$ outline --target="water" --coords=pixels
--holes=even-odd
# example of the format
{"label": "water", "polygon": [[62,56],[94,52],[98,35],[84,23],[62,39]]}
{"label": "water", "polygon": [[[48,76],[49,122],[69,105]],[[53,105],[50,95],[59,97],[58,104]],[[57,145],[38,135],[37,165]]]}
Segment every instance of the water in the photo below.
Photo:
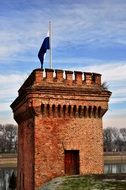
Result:
{"label": "water", "polygon": [[0,168],[0,190],[9,190],[9,179],[12,174],[13,170],[16,174],[16,168]]}
{"label": "water", "polygon": [[[9,179],[12,174],[13,170],[16,174],[16,168],[0,168],[0,190],[9,190],[8,185],[9,187]],[[118,173],[126,173],[126,163],[123,163],[119,164],[105,164],[104,167],[104,172],[105,174]]]}
{"label": "water", "polygon": [[126,173],[126,164],[124,163],[121,163],[117,164],[105,164],[104,167],[104,172],[105,174],[109,174],[114,173],[112,174],[116,173],[114,174],[119,173]]}

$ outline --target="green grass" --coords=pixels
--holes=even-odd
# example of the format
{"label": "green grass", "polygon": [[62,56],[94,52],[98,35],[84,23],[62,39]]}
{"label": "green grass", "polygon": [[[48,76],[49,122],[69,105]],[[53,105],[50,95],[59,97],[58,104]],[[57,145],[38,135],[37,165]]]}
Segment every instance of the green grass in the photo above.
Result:
{"label": "green grass", "polygon": [[57,190],[126,190],[126,181],[122,180],[112,179],[105,179],[101,177],[100,178],[96,175],[97,176],[93,175],[95,176],[75,176],[65,177],[62,183],[57,186],[56,189]]}

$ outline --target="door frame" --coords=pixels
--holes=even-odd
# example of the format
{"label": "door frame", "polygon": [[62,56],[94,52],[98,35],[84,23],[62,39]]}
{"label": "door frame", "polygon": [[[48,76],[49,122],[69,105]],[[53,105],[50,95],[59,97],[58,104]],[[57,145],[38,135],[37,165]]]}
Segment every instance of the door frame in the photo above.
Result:
{"label": "door frame", "polygon": [[78,150],[64,150],[64,173],[67,175],[79,175],[80,173],[80,151]]}

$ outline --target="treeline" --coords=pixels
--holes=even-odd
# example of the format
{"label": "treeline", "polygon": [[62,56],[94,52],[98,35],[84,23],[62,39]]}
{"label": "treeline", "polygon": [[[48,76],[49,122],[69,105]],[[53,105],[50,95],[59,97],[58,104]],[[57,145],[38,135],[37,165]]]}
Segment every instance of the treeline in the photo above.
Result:
{"label": "treeline", "polygon": [[[119,128],[121,129],[115,128],[107,128],[103,130],[104,146],[104,152],[121,152],[126,151],[126,128]],[[17,151],[17,142],[18,138],[17,134],[18,128],[16,125],[11,124],[1,125],[0,123],[0,153],[16,153]]]}
{"label": "treeline", "polygon": [[13,153],[17,152],[17,126],[13,125],[14,124],[10,124],[2,125],[0,123],[0,153]]}
{"label": "treeline", "polygon": [[126,151],[126,128],[108,128],[104,129],[104,152],[122,152]]}

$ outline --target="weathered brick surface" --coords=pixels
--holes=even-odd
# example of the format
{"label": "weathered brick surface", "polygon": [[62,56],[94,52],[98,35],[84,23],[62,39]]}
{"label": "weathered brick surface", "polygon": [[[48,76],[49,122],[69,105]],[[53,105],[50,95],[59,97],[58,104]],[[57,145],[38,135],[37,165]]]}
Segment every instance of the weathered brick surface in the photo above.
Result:
{"label": "weathered brick surface", "polygon": [[19,140],[18,143],[18,176],[18,180],[17,189],[26,189],[33,190],[34,188],[34,166],[34,161],[33,163],[34,157],[34,128],[32,123],[32,125],[27,121],[23,122],[22,122],[19,128],[18,135]]}
{"label": "weathered brick surface", "polygon": [[57,176],[64,175],[64,150],[80,150],[80,174],[103,173],[103,151],[102,126],[101,119],[92,119],[86,118],[68,119],[66,118],[65,120],[60,118],[59,119],[55,118],[56,119],[47,119],[38,122],[36,130],[35,139],[36,145],[35,143],[36,150],[35,163],[36,175],[35,173],[36,179],[36,185],[39,187],[43,182],[47,181],[52,178]]}
{"label": "weathered brick surface", "polygon": [[[108,108],[108,103],[111,93],[108,91],[103,89],[101,85],[101,75],[96,73],[88,73],[65,71],[65,78],[63,78],[63,70],[55,70],[55,78],[53,69],[45,69],[45,79],[43,76],[43,70],[39,69],[34,70],[19,90],[19,96],[13,103],[11,106],[13,110],[15,119],[19,125],[19,141],[18,164],[18,190],[34,190],[39,188],[45,182],[57,176],[65,175],[64,156],[64,150],[79,150],[80,168],[80,174],[103,173],[103,143],[102,118]],[[74,80],[73,79],[73,74],[75,75]]]}

